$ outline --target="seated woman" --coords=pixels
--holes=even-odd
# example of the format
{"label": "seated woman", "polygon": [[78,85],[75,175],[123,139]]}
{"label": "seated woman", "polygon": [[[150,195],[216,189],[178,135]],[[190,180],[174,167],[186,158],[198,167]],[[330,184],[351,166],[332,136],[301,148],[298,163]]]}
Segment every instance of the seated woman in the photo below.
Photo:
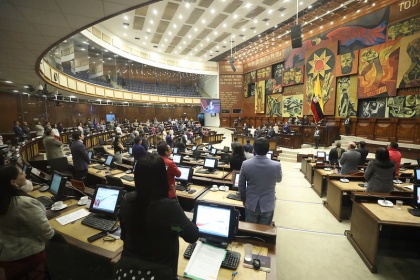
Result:
{"label": "seated woman", "polygon": [[148,279],[153,276],[157,279],[177,279],[179,247],[179,235],[187,242],[192,243],[198,240],[198,228],[186,216],[177,200],[168,198],[168,183],[164,161],[160,155],[147,154],[138,160],[134,173],[135,179],[135,191],[126,194],[122,202],[120,212],[121,235],[124,245],[121,258],[117,266],[115,280],[119,277],[123,278],[124,273],[130,276],[134,272],[137,276],[145,275],[149,271]]}
{"label": "seated woman", "polygon": [[244,152],[243,146],[239,144],[232,146],[232,155],[230,158],[230,168],[233,170],[240,170],[242,165],[243,161],[247,160],[246,159]]}
{"label": "seated woman", "polygon": [[47,220],[45,208],[41,203],[24,192],[20,188],[26,184],[25,175],[20,168],[13,166],[5,166],[0,171],[0,266],[4,271],[6,279],[47,279],[45,248],[45,242],[53,237],[54,231]]}
{"label": "seated woman", "polygon": [[332,165],[337,165],[339,164],[339,160],[341,157],[341,155],[346,151],[342,148],[341,147],[341,143],[340,141],[336,141],[335,145],[336,147],[331,149],[329,153],[329,163]]}
{"label": "seated woman", "polygon": [[367,192],[383,192],[387,193],[393,190],[393,180],[396,168],[396,166],[394,162],[390,160],[389,153],[387,149],[381,147],[376,150],[375,156],[375,160],[369,162],[364,175],[368,185],[366,189]]}

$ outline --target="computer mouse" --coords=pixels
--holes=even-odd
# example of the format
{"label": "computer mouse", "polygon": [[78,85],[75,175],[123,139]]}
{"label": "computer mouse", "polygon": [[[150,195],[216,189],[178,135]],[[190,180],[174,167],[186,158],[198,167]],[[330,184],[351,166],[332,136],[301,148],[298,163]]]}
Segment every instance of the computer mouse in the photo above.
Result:
{"label": "computer mouse", "polygon": [[124,173],[129,174],[133,171],[129,170],[125,170],[127,171]]}
{"label": "computer mouse", "polygon": [[43,185],[39,190],[40,192],[44,192],[48,190],[49,188],[49,186],[47,185]]}
{"label": "computer mouse", "polygon": [[253,268],[257,270],[259,270],[261,266],[261,264],[260,259],[257,258],[253,260]]}

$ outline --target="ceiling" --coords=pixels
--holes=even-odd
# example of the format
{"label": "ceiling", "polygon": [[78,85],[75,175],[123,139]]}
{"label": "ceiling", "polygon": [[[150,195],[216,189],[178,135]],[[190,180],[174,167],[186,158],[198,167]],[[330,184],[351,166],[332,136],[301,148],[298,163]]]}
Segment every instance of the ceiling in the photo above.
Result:
{"label": "ceiling", "polygon": [[[119,37],[142,48],[172,56],[178,56],[184,58],[192,58],[204,61],[216,61],[227,60],[231,51],[231,37],[235,57],[239,60],[245,61],[278,48],[284,48],[283,44],[287,45],[291,26],[295,24],[297,5],[299,9],[299,22],[303,27],[303,34],[345,20],[347,15],[355,15],[363,8],[371,6],[366,4],[372,0],[317,0],[274,0],[170,0],[158,1],[136,0],[30,0],[1,0],[0,5],[0,92],[26,92],[25,85],[39,86],[41,80],[36,73],[37,60],[41,57],[55,44],[93,24],[97,24]],[[384,0],[378,2],[393,2]]]}

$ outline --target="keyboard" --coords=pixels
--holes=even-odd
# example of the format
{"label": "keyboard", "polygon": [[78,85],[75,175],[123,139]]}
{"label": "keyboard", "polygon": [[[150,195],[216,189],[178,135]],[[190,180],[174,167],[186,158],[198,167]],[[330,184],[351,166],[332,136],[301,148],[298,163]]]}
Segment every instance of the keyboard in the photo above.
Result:
{"label": "keyboard", "polygon": [[124,155],[125,158],[132,158],[134,156],[130,155]]}
{"label": "keyboard", "polygon": [[203,174],[213,174],[213,173],[207,170],[197,170],[196,173]]}
{"label": "keyboard", "polygon": [[54,203],[54,202],[51,198],[44,196],[39,196],[41,197],[36,197],[37,200],[43,204],[46,209],[47,209],[51,208]]}
{"label": "keyboard", "polygon": [[120,178],[124,180],[132,182],[133,180],[134,182],[134,176],[125,175],[120,177]]}
{"label": "keyboard", "polygon": [[420,217],[420,209],[416,209],[412,208],[414,209],[408,209],[409,213],[415,216],[416,216]]}
{"label": "keyboard", "polygon": [[182,185],[177,184],[176,186],[176,190],[181,191],[185,191],[186,189],[186,187]]}
{"label": "keyboard", "polygon": [[[225,259],[223,261],[221,265],[221,267],[229,269],[234,270],[238,267],[239,261],[240,263],[241,254],[237,252],[227,250],[226,253]],[[195,248],[196,244],[197,243],[192,243],[194,244],[189,244],[184,253],[184,258],[185,258],[189,259],[191,256]]]}
{"label": "keyboard", "polygon": [[115,219],[105,218],[102,216],[97,215],[97,214],[92,213],[83,219],[81,223],[84,225],[97,229],[104,231],[108,231],[112,229],[116,223],[117,222]]}
{"label": "keyboard", "polygon": [[229,193],[226,197],[230,199],[237,200],[237,201],[241,201],[241,198],[239,194],[237,194]]}
{"label": "keyboard", "polygon": [[95,165],[97,166],[93,166],[93,168],[98,170],[102,170],[106,169],[106,167],[101,165]]}

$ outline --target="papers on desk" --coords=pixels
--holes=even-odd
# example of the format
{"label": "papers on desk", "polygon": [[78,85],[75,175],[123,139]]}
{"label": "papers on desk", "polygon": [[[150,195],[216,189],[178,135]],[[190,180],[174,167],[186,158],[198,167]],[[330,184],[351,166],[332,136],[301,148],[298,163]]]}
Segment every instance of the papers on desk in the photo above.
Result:
{"label": "papers on desk", "polygon": [[202,243],[201,241],[197,241],[197,244],[189,261],[184,272],[184,276],[190,277],[194,279],[212,280],[217,279],[218,273],[223,260],[224,260],[226,254],[226,250]]}
{"label": "papers on desk", "polygon": [[85,209],[81,209],[79,210],[78,210],[69,214],[68,214],[56,219],[56,221],[62,225],[65,225],[69,223],[73,222],[77,220],[85,217],[91,213]]}
{"label": "papers on desk", "polygon": [[412,185],[407,185],[405,186],[402,187],[410,190],[413,191],[414,186]]}

